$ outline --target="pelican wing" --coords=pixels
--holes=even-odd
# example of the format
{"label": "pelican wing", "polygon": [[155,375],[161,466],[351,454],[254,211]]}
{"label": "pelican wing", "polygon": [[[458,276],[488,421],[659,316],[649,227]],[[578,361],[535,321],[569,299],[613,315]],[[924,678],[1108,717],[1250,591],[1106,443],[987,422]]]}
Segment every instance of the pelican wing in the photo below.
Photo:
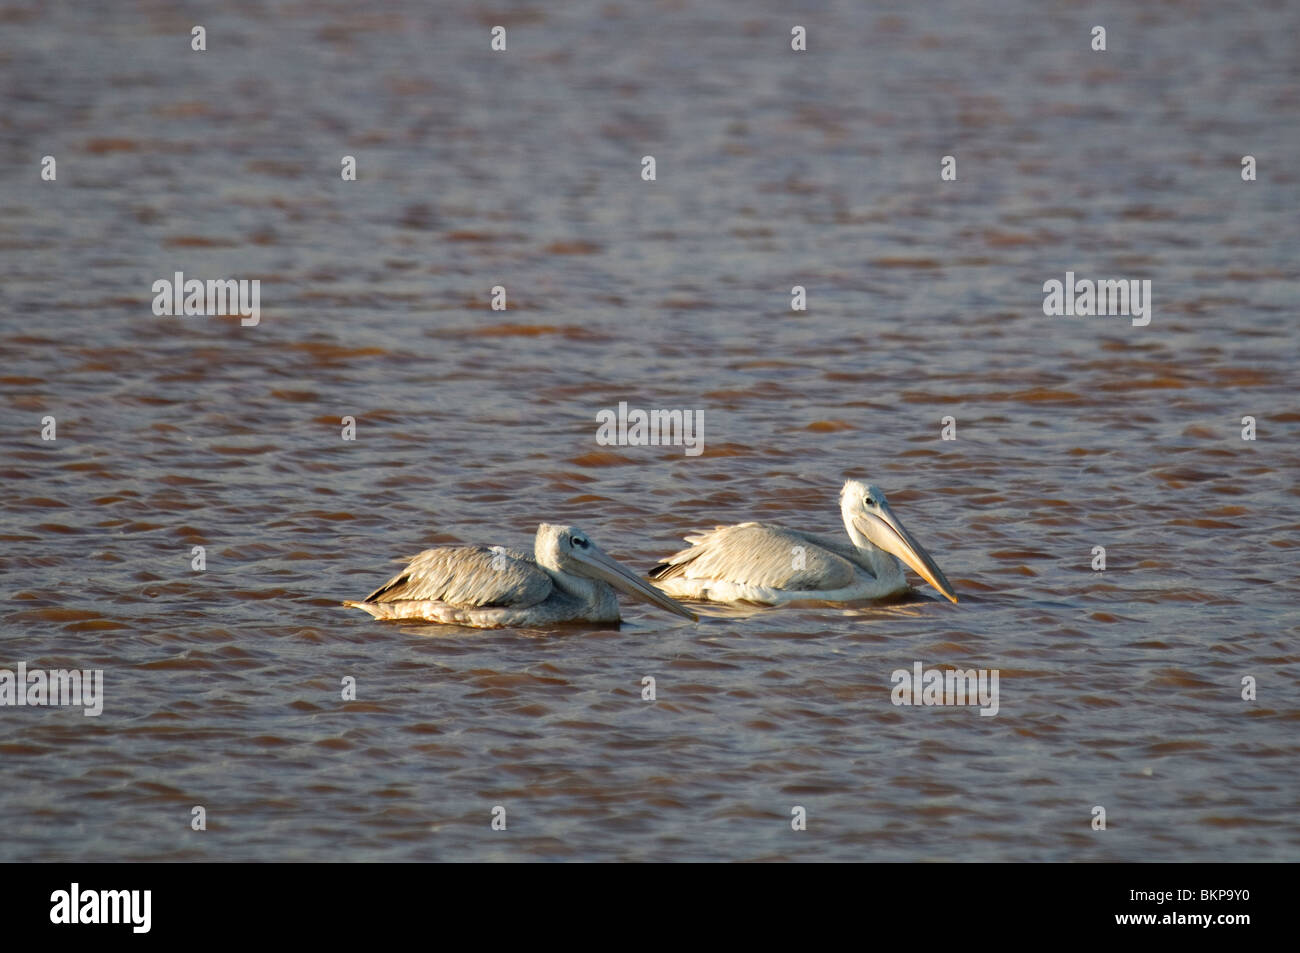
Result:
{"label": "pelican wing", "polygon": [[850,585],[855,578],[858,565],[864,568],[852,544],[772,525],[750,522],[716,529],[685,538],[693,546],[670,557],[649,572],[652,579],[664,579],[679,576],[689,579],[722,580],[738,584],[789,590],[836,590]]}
{"label": "pelican wing", "polygon": [[543,602],[553,591],[552,579],[526,555],[499,547],[471,547],[445,547],[426,550],[416,555],[400,573],[367,597],[365,602],[436,601],[457,607],[501,607],[524,608]]}

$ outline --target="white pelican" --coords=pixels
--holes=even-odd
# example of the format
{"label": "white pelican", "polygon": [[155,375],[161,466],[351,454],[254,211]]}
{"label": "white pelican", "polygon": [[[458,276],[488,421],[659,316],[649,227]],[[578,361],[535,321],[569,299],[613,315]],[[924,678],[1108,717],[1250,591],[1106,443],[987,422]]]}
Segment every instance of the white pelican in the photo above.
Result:
{"label": "white pelican", "polygon": [[637,576],[606,554],[578,528],[543,523],[538,526],[533,557],[499,547],[471,546],[433,548],[416,555],[401,572],[361,601],[345,601],[344,606],[361,609],[377,619],[405,619],[482,628],[531,627],[568,622],[610,623],[621,620],[614,588],[697,622],[698,616]]}
{"label": "white pelican", "polygon": [[959,601],[938,565],[894,516],[883,493],[877,487],[855,480],[846,481],[840,493],[840,512],[851,543],[756,521],[723,527],[685,538],[692,545],[657,565],[649,574],[665,592],[678,598],[731,603],[742,602],[775,605],[796,601],[841,602],[878,599],[908,590],[900,558],[953,603]]}

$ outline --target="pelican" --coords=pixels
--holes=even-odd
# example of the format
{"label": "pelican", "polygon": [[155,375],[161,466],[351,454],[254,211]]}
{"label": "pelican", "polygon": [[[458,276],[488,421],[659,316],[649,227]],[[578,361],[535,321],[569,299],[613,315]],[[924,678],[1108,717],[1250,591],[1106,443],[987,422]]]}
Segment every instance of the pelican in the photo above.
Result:
{"label": "pelican", "polygon": [[893,514],[881,489],[857,480],[847,480],[840,493],[840,510],[851,543],[756,521],[718,528],[685,538],[692,545],[659,564],[648,574],[667,594],[685,599],[730,603],[745,602],[774,606],[795,601],[841,602],[880,599],[909,589],[900,559],[954,604],[959,600],[939,567]]}
{"label": "pelican", "polygon": [[579,528],[542,523],[538,528],[532,557],[500,547],[470,546],[431,548],[414,556],[402,571],[361,601],[344,601],[344,606],[363,610],[378,620],[404,619],[481,628],[532,627],[568,622],[618,623],[620,616],[615,589],[697,622],[697,615],[645,582],[600,549]]}

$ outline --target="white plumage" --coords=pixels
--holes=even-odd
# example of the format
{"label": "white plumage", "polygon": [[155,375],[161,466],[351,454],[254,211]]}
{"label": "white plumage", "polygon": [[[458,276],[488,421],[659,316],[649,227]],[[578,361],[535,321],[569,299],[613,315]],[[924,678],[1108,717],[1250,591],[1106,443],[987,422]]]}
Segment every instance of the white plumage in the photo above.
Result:
{"label": "white plumage", "polygon": [[958,600],[939,567],[895,517],[880,489],[860,481],[848,480],[841,491],[840,506],[849,540],[841,540],[770,524],[751,522],[728,526],[686,537],[691,547],[677,553],[655,567],[649,575],[665,592],[678,598],[729,603],[746,602],[773,606],[795,601],[845,602],[878,599],[906,591],[908,586],[900,557],[954,604]]}
{"label": "white plumage", "polygon": [[379,620],[405,619],[482,628],[548,625],[569,622],[617,623],[621,618],[614,588],[693,620],[695,615],[612,559],[576,528],[541,523],[537,533],[533,557],[499,547],[465,546],[433,548],[416,555],[401,572],[361,601],[346,601],[344,606],[361,609]]}

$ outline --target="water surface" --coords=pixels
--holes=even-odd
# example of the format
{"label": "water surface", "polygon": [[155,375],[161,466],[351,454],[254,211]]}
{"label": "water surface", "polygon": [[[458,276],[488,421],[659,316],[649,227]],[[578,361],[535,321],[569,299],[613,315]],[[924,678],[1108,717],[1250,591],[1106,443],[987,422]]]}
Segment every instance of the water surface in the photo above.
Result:
{"label": "water surface", "polygon": [[[600,1],[482,14],[476,4],[262,4],[240,14],[145,2],[81,12],[36,2],[0,6],[0,188],[0,593],[4,598],[2,666],[103,668],[106,710],[0,709],[0,860],[1293,860],[1300,856],[1297,366],[1299,7],[1283,3],[922,4],[881,12],[826,2],[793,19],[784,5]],[[645,571],[692,530],[757,518],[838,534],[835,494],[846,475],[876,482],[962,595],[955,607],[927,588],[893,605],[715,613],[696,626],[626,601],[623,627],[477,633],[378,623],[338,607],[387,579],[393,560],[440,542],[528,545],[539,520],[578,523],[608,551]],[[261,323],[153,316],[151,283],[174,274],[262,280]],[[890,672],[916,663],[1000,670],[1000,712],[892,706]],[[1041,286],[1065,274],[1153,280],[1153,322],[1043,316]],[[597,445],[595,414],[619,403],[704,411],[706,452]],[[788,49],[794,22],[809,28],[809,52]],[[1108,26],[1108,52],[1087,48],[1093,23]],[[508,26],[507,53],[487,49],[493,24]],[[208,52],[189,51],[192,23],[207,26]],[[940,156],[958,158],[958,181],[939,182]],[[1241,182],[1242,155],[1257,156],[1259,181]],[[790,312],[791,286],[808,288],[808,311]],[[58,158],[57,183],[38,179],[44,154]],[[340,180],[342,155],[358,157],[358,181]],[[640,181],[641,156],[656,156],[658,181]],[[507,287],[509,311],[488,308],[496,284]],[[493,806],[507,808],[508,831],[489,829]],[[207,808],[208,830],[189,829],[194,805]],[[794,805],[808,810],[808,830],[790,830]],[[44,416],[57,418],[57,441],[39,439]],[[1258,680],[1258,700],[1240,699],[1242,677]],[[342,416],[356,417],[357,440],[340,439]]]}

